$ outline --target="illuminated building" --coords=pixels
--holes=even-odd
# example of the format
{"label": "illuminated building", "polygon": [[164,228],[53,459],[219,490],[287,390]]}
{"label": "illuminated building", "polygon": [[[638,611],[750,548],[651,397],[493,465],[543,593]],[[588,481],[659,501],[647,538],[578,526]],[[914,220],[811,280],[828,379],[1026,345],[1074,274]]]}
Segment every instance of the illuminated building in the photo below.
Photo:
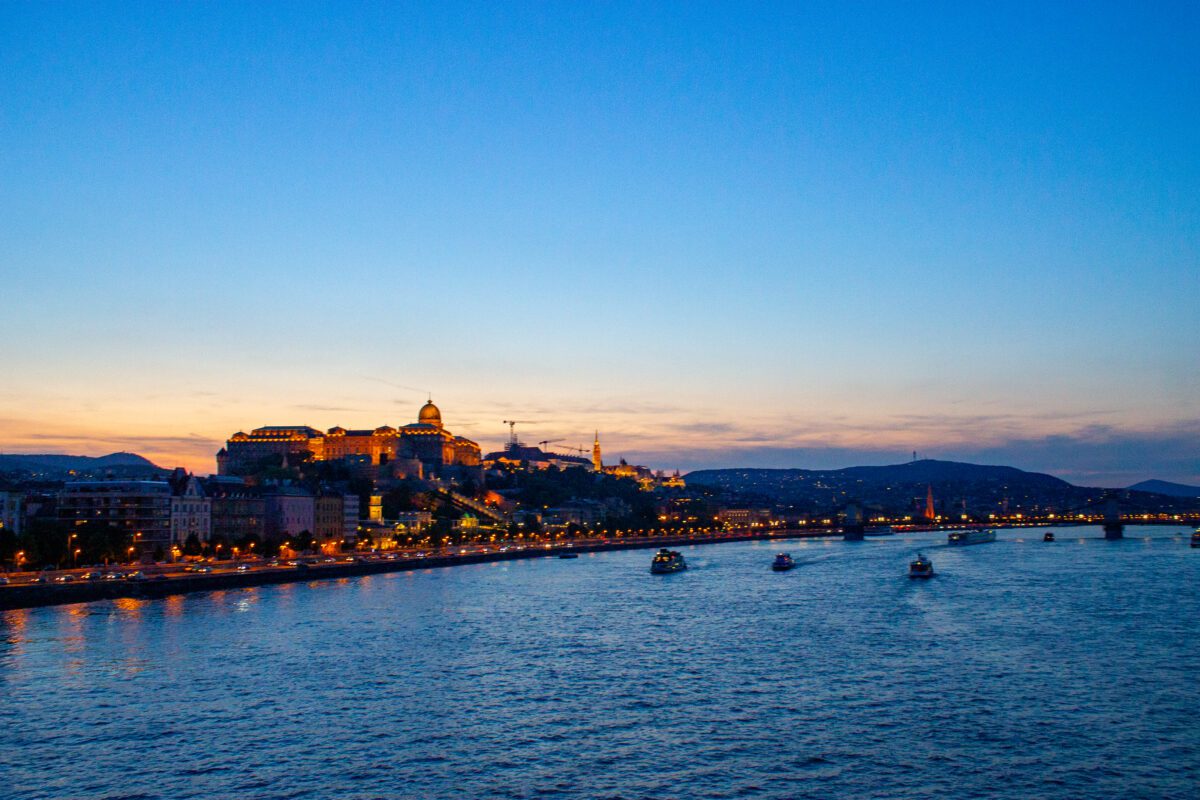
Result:
{"label": "illuminated building", "polygon": [[439,409],[430,400],[420,409],[417,422],[397,428],[385,425],[374,429],[355,430],[335,426],[324,433],[307,426],[268,426],[234,434],[217,455],[218,474],[249,474],[267,467],[278,466],[284,458],[294,465],[310,458],[315,461],[368,460],[370,466],[409,465],[421,474],[413,476],[442,475],[464,470],[477,470],[482,460],[479,445],[464,437],[454,435],[445,429]]}
{"label": "illuminated building", "polygon": [[209,541],[211,534],[211,499],[206,497],[202,484],[195,476],[178,469],[169,481],[172,488],[171,511],[171,544],[183,545],[193,534],[200,543]]}
{"label": "illuminated building", "polygon": [[593,444],[592,455],[593,470],[600,473],[603,469],[601,453],[601,447],[598,438],[598,430],[596,430]]}
{"label": "illuminated building", "polygon": [[315,526],[315,497],[306,490],[296,487],[282,486],[273,488],[265,496],[266,503],[265,532],[267,538],[284,539],[305,532],[313,535]]}
{"label": "illuminated building", "polygon": [[311,531],[318,540],[325,542],[332,540],[339,540],[344,537],[344,504],[343,497],[339,494],[323,494],[315,498],[314,507],[314,527]]}
{"label": "illuminated building", "polygon": [[167,481],[101,481],[68,482],[59,494],[57,512],[59,519],[81,525],[87,522],[103,523],[123,530],[140,546],[152,551],[156,548],[166,552],[171,545],[172,487]]}

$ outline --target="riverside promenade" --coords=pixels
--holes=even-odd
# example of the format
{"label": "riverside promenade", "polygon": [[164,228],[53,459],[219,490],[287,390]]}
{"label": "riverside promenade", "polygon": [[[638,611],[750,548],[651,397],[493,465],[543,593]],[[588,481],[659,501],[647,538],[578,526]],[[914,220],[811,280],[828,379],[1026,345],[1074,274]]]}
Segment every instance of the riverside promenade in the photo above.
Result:
{"label": "riverside promenade", "polygon": [[[552,544],[508,545],[453,548],[455,552],[441,551],[418,556],[395,553],[346,554],[336,559],[305,557],[292,564],[273,566],[261,561],[219,562],[209,564],[212,573],[182,572],[183,563],[120,567],[122,573],[143,573],[143,580],[81,580],[79,570],[62,571],[73,576],[70,581],[20,582],[20,578],[0,587],[0,610],[79,603],[118,598],[157,598],[180,594],[349,577],[512,560],[553,557],[566,553],[583,553],[758,540],[839,537],[843,534],[837,529],[727,532],[716,534],[627,538],[612,540],[583,539]],[[24,580],[34,581],[35,573]]]}

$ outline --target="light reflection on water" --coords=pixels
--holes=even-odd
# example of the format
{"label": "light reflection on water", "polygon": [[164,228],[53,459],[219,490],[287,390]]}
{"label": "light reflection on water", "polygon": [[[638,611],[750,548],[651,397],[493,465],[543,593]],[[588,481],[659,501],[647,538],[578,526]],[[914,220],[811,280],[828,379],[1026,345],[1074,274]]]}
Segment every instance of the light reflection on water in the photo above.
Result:
{"label": "light reflection on water", "polygon": [[[834,540],[747,543],[683,548],[692,569],[674,576],[648,575],[649,550],[595,554],[576,560],[540,559],[197,594],[157,601],[125,600],[2,614],[0,687],[11,702],[0,703],[0,761],[11,798],[457,797],[1188,797],[1200,783],[1200,686],[1200,554],[1170,528],[1132,529],[1124,542],[1103,542],[1095,529],[1060,529],[1057,543],[1042,543],[1040,530],[1004,531],[996,544],[951,549],[929,534],[845,543]],[[925,583],[906,579],[906,564],[918,547],[933,559],[939,576]],[[768,570],[772,556],[790,550],[801,566],[783,575]]]}

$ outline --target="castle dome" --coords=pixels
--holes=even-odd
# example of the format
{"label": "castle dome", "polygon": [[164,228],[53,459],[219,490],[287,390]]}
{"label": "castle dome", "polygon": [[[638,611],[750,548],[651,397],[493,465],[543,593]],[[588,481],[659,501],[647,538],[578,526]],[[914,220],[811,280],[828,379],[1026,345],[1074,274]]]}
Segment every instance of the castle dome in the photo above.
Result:
{"label": "castle dome", "polygon": [[436,426],[440,428],[442,425],[442,421],[440,411],[436,405],[435,406],[430,399],[420,410],[418,420],[418,424],[428,424]]}

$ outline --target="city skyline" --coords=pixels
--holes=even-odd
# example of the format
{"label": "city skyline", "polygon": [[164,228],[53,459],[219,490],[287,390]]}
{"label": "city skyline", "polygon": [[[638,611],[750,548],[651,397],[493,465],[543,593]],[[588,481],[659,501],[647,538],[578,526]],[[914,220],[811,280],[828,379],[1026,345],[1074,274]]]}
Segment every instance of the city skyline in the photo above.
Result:
{"label": "city skyline", "polygon": [[0,388],[0,451],[101,454],[122,448],[205,473],[230,432],[270,424],[363,427],[411,422],[430,391],[452,429],[497,450],[515,416],[522,439],[586,447],[599,428],[606,455],[666,469],[749,466],[829,468],[925,457],[1017,465],[1087,485],[1120,486],[1151,478],[1200,484],[1200,154],[1198,12],[1192,5],[1065,7],[833,7],[456,7],[174,6],[134,13],[119,6],[7,5],[0,8],[0,268],[5,278],[5,382]]}

